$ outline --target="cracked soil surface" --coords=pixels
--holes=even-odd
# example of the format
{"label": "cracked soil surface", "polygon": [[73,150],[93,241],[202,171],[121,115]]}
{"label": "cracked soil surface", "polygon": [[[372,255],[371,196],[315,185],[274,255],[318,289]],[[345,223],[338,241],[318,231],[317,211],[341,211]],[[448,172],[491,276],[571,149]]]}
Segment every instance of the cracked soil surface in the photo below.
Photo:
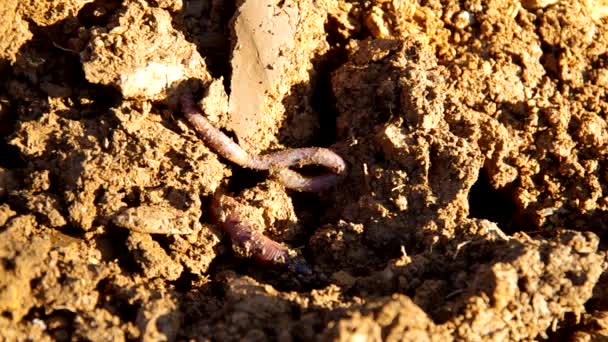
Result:
{"label": "cracked soil surface", "polygon": [[[608,1],[598,0],[429,0],[312,1],[94,0],[22,1],[0,0],[0,271],[0,331],[5,340],[286,341],[410,341],[608,340]],[[209,120],[254,154],[294,147],[323,146],[340,154],[348,164],[348,174],[335,188],[317,195],[288,191],[267,175],[234,166],[205,145],[178,112],[175,98],[184,91],[194,93]],[[256,263],[234,249],[211,214],[212,195],[219,189],[229,189],[247,208],[244,216],[268,236],[300,254],[310,265],[314,275],[306,277]]]}

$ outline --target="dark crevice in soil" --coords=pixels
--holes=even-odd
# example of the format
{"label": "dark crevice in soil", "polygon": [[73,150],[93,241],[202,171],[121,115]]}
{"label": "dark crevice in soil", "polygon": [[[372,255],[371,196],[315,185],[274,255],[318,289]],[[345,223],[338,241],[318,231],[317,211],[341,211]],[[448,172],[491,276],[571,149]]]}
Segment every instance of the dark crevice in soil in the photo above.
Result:
{"label": "dark crevice in soil", "polygon": [[208,69],[213,78],[224,77],[224,86],[228,95],[230,94],[230,82],[232,70],[230,62],[230,57],[235,46],[231,46],[230,35],[231,28],[230,27],[232,18],[236,12],[236,1],[229,0],[231,1],[223,1],[224,10],[221,17],[221,22],[223,25],[223,34],[220,39],[211,40],[209,46],[206,45],[207,40],[202,40],[201,43],[202,56],[208,61]]}
{"label": "dark crevice in soil", "polygon": [[[82,104],[80,99],[75,99],[80,105],[79,109],[82,117],[87,117],[96,116],[100,113],[106,113],[109,109],[118,107],[122,103],[123,99],[122,95],[119,90],[111,86],[96,84],[92,84],[87,81],[86,88],[81,96],[93,101],[89,104]],[[82,76],[84,80],[84,74]]]}
{"label": "dark crevice in soil", "polygon": [[[46,315],[43,308],[33,306],[23,318],[23,320],[27,321],[31,321],[35,319],[42,319],[47,316]],[[31,288],[35,288],[32,285]]]}
{"label": "dark crevice in soil", "polygon": [[548,342],[552,342],[567,341],[573,334],[573,333],[580,329],[582,324],[576,322],[580,320],[580,318],[577,319],[576,314],[571,312],[567,312],[562,320],[558,323],[558,327],[554,332],[552,329],[548,329],[547,332],[548,338],[544,340]]}
{"label": "dark crevice in soil", "polygon": [[58,341],[71,341],[74,330],[74,321],[76,317],[76,313],[66,309],[57,309],[48,314],[46,314],[40,310],[30,311],[29,315],[35,316],[31,319],[37,318],[49,323],[47,325],[49,334]]}
{"label": "dark crevice in soil", "polygon": [[[40,26],[32,22],[29,23],[30,29],[33,34],[32,39],[21,47],[19,58],[28,61],[36,61],[40,64],[34,65],[27,63],[32,69],[27,71],[26,75],[28,75],[31,82],[36,84],[40,81],[39,76],[51,74],[52,76],[53,84],[70,85],[77,89],[82,88],[82,83],[88,83],[84,77],[84,72],[80,64],[80,58],[79,51],[73,51],[69,50],[64,47],[69,39],[76,35],[75,29],[78,25],[73,24],[74,18],[67,18],[52,25],[46,26]],[[63,39],[61,41],[57,40],[59,36]]]}
{"label": "dark crevice in soil", "polygon": [[229,251],[223,255],[215,257],[209,267],[209,273],[216,281],[217,276],[221,276],[223,272],[229,271],[241,275],[248,275],[260,281],[260,272],[264,272],[264,266],[256,263],[254,260],[250,259],[241,258],[235,255],[230,245],[229,240],[227,240],[226,251]]}
{"label": "dark crevice in soil", "polygon": [[[32,307],[22,320],[28,322],[33,322],[38,321],[45,325],[46,332],[54,339],[58,341],[71,341],[74,330],[74,321],[76,317],[76,313],[66,309],[58,309],[51,312],[47,313],[45,309],[41,307]],[[2,316],[9,318],[10,313],[3,311]]]}
{"label": "dark crevice in soil", "polygon": [[151,237],[153,241],[157,242],[160,246],[167,254],[167,255],[171,255],[171,246],[174,239],[171,235],[157,234],[150,234],[150,238]]}
{"label": "dark crevice in soil", "polygon": [[[336,120],[339,114],[336,105],[337,101],[333,93],[331,81],[332,73],[345,63],[348,59],[345,47],[346,42],[339,34],[336,30],[330,28],[330,24],[326,24],[327,42],[331,48],[327,53],[317,56],[311,61],[313,65],[310,74],[310,83],[314,86],[310,99],[310,105],[314,111],[318,125],[314,135],[306,142],[300,141],[294,142],[290,136],[290,130],[294,128],[288,125],[297,125],[300,119],[297,113],[288,111],[279,136],[280,142],[288,146],[304,144],[324,147],[329,146],[336,142],[337,131],[336,128]],[[291,108],[293,104],[297,103],[307,96],[306,92],[308,88],[300,84],[296,84],[292,88],[288,96],[282,101],[286,108]]]}
{"label": "dark crevice in soil", "polygon": [[549,44],[545,42],[541,42],[541,48],[543,53],[541,56],[540,61],[547,75],[553,80],[559,82],[560,78],[559,73],[558,75],[559,66],[558,64],[560,52],[560,48]]}
{"label": "dark crevice in soil", "polygon": [[135,323],[136,321],[138,310],[138,305],[129,303],[127,296],[127,293],[121,294],[120,292],[120,288],[115,287],[111,278],[102,279],[97,285],[96,290],[100,293],[98,306],[106,308],[121,318],[122,320]]}
{"label": "dark crevice in soil", "polygon": [[5,138],[0,138],[0,149],[2,156],[0,159],[0,167],[10,169],[22,168],[26,166],[26,163],[19,152],[17,147],[8,144]]}
{"label": "dark crevice in soil", "polygon": [[[299,223],[304,227],[311,227],[308,229],[304,230],[305,235],[300,238],[299,241],[295,241],[296,244],[306,246],[310,238],[315,232],[315,227],[319,227],[322,221],[322,217],[326,209],[326,203],[316,194],[297,192],[292,192],[291,197],[295,213]],[[306,256],[308,250],[304,248],[303,252]]]}
{"label": "dark crevice in soil", "polygon": [[140,206],[142,203],[141,204],[142,193],[141,195],[142,190],[138,187],[132,187],[130,192],[123,197],[122,200],[129,208],[136,207]]}
{"label": "dark crevice in soil", "polygon": [[[223,76],[224,86],[228,94],[230,93],[230,82],[232,69],[230,63],[230,56],[234,47],[230,43],[231,29],[231,20],[237,9],[235,1],[226,1],[213,3],[209,2],[200,6],[207,6],[202,9],[199,17],[191,17],[193,13],[188,13],[188,6],[197,5],[195,1],[185,1],[184,4],[183,12],[174,17],[173,25],[177,30],[181,30],[189,41],[197,45],[197,49],[199,53],[205,60],[209,72],[214,79],[218,79]],[[219,17],[212,17],[218,9],[211,7],[222,5]]]}
{"label": "dark crevice in soil", "polygon": [[228,179],[227,190],[232,193],[237,194],[246,189],[254,187],[268,178],[268,173],[263,171],[256,171],[236,166],[232,168],[232,176]]}
{"label": "dark crevice in soil", "polygon": [[[10,100],[4,98],[4,95],[0,95],[0,149],[1,153],[0,162],[0,168],[8,168],[8,169],[25,167],[26,164],[19,152],[17,147],[8,144],[8,140],[10,137],[10,133],[14,131],[18,118],[18,115]],[[5,85],[1,88],[3,93],[7,92]],[[4,70],[0,70],[0,74],[7,75]]]}
{"label": "dark crevice in soil", "polygon": [[326,60],[312,68],[318,70],[318,77],[315,82],[316,86],[311,97],[311,105],[316,112],[319,113],[319,131],[313,142],[321,146],[328,146],[336,142],[336,119],[338,115],[338,111],[336,105],[337,102],[333,93],[331,82],[331,73],[346,62],[346,53],[341,49],[335,49],[333,52],[326,55]]}
{"label": "dark crevice in soil", "polygon": [[94,192],[94,198],[93,202],[96,207],[100,206],[106,194],[106,190],[101,186],[99,186]]}
{"label": "dark crevice in soil", "polygon": [[[55,228],[57,231],[72,238],[83,239],[85,238],[85,232],[83,232],[83,230],[76,227],[72,225],[69,224],[64,226]],[[46,221],[46,216],[45,219]]]}
{"label": "dark crevice in soil", "polygon": [[250,276],[263,284],[269,284],[278,291],[283,292],[289,292],[308,293],[315,289],[320,289],[328,285],[328,281],[321,274],[314,274],[311,276],[304,276],[300,277],[298,274],[293,274],[288,271],[281,270],[259,269],[251,269],[250,272],[244,273],[249,276]]}
{"label": "dark crevice in soil", "polygon": [[12,314],[10,311],[6,311],[6,310],[0,313],[1,316],[9,320],[12,320],[13,315]]}
{"label": "dark crevice in soil", "polygon": [[608,311],[608,296],[605,295],[608,294],[608,287],[604,284],[608,284],[608,270],[605,270],[600,277],[598,281],[593,290],[593,294],[591,298],[585,303],[585,308],[587,312],[592,312],[596,311],[599,312]]}
{"label": "dark crevice in soil", "polygon": [[479,178],[470,190],[469,197],[469,215],[471,218],[486,219],[496,223],[503,232],[510,235],[518,231],[523,227],[534,229],[535,227],[525,214],[520,212],[513,198],[513,186],[509,185],[501,189],[496,189],[492,187],[487,171],[483,168],[479,174]]}
{"label": "dark crevice in soil", "polygon": [[208,275],[213,279],[218,275],[225,271],[231,271],[235,272],[239,274],[246,274],[246,270],[249,265],[254,262],[250,260],[243,259],[236,257],[232,249],[228,238],[226,237],[221,240],[227,242],[216,248],[222,248],[225,253],[218,253],[214,259],[211,262],[208,268]]}
{"label": "dark crevice in soil", "polygon": [[199,198],[201,203],[201,207],[203,212],[203,215],[201,215],[200,221],[203,225],[208,224],[215,224],[214,220],[213,215],[207,214],[204,213],[208,213],[208,208],[212,208],[211,207],[213,200],[213,195],[200,195]]}
{"label": "dark crevice in soil", "polygon": [[190,291],[193,287],[193,283],[198,279],[201,277],[186,270],[184,270],[181,274],[179,278],[174,281],[170,282],[169,283],[173,285],[176,291],[181,292],[186,292]]}
{"label": "dark crevice in soil", "polygon": [[122,0],[97,0],[83,6],[77,15],[77,17],[82,25],[86,28],[90,28],[94,26],[102,27],[106,27],[114,11],[122,5]]}
{"label": "dark crevice in soil", "polygon": [[109,224],[106,229],[106,233],[96,238],[96,247],[101,253],[103,261],[110,261],[117,260],[121,269],[128,273],[136,273],[141,271],[140,267],[136,262],[131,252],[126,248],[129,231],[125,229],[117,227],[113,224]]}
{"label": "dark crevice in soil", "polygon": [[[220,246],[227,252],[222,254],[218,254],[212,261],[209,267],[208,274],[214,280],[224,272],[228,271],[241,275],[245,275],[253,278],[260,283],[269,284],[279,291],[285,291],[308,292],[314,289],[321,288],[326,285],[326,281],[318,277],[299,277],[299,275],[290,273],[290,271],[274,266],[261,264],[251,259],[241,258],[235,255],[229,241],[226,237],[226,244]],[[220,285],[215,280],[212,284]]]}

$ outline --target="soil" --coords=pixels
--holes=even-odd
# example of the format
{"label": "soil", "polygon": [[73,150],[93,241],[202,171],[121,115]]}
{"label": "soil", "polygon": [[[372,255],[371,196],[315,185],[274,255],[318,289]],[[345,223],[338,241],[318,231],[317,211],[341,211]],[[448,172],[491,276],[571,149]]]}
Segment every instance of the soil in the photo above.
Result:
{"label": "soil", "polygon": [[[585,341],[608,340],[608,4],[602,0],[538,0],[300,1],[89,0],[25,1],[0,0],[0,213],[0,330],[5,340],[152,340],[282,340],[492,341],[544,339]],[[320,194],[289,192],[266,174],[240,168],[208,149],[178,112],[176,97],[193,92],[210,120],[252,154],[292,147],[326,146],[342,156],[350,168],[337,187]],[[306,276],[251,260],[233,248],[211,213],[212,196],[220,189],[233,193],[248,209],[244,215],[264,234],[290,247],[310,264],[313,273]]]}

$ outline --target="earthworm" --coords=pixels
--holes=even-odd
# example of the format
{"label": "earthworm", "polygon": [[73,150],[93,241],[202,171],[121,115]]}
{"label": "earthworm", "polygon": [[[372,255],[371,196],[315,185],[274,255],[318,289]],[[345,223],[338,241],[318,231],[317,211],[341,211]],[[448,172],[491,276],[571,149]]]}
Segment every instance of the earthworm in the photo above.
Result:
{"label": "earthworm", "polygon": [[[257,170],[269,170],[285,187],[300,191],[317,192],[325,190],[335,185],[341,175],[346,172],[346,165],[341,157],[329,149],[316,147],[288,149],[263,155],[251,155],[244,150],[240,146],[214,126],[204,117],[202,112],[194,103],[190,95],[182,95],[180,99],[182,112],[187,120],[201,136],[202,140],[223,157],[240,166]],[[320,165],[326,167],[332,173],[317,176],[305,177],[294,171],[287,169],[291,167],[301,167],[306,165]]]}
{"label": "earthworm", "polygon": [[[306,148],[288,149],[263,155],[250,155],[231,139],[216,128],[208,121],[189,95],[182,95],[180,99],[181,109],[187,120],[199,134],[206,144],[223,157],[240,166],[256,170],[267,170],[287,188],[300,191],[319,192],[334,186],[346,171],[346,165],[342,158],[331,150],[324,148]],[[298,257],[283,245],[267,237],[253,228],[251,224],[242,219],[242,206],[233,198],[224,194],[218,190],[214,196],[212,207],[212,211],[216,219],[231,240],[233,245],[246,255],[251,256],[259,262],[276,265],[284,265],[290,270],[299,274],[312,274],[311,270],[303,259]],[[305,166],[308,165],[321,165],[332,172],[310,177],[306,177],[288,168]]]}
{"label": "earthworm", "polygon": [[241,219],[243,205],[238,202],[233,198],[224,194],[220,191],[217,191],[213,198],[212,209],[213,214],[224,230],[230,238],[233,245],[239,249],[242,254],[253,257],[254,259],[263,264],[281,265],[294,272],[301,274],[308,274],[312,273],[309,267],[304,260],[286,247],[279,243],[267,237],[257,230],[253,229],[251,225]]}

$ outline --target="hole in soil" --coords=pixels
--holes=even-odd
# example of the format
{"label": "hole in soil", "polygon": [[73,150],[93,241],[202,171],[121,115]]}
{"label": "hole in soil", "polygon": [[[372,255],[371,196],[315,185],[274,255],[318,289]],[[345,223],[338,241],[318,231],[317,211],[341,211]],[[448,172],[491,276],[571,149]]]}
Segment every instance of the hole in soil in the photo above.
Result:
{"label": "hole in soil", "polygon": [[113,280],[110,278],[105,278],[100,280],[95,289],[100,293],[98,306],[106,308],[121,318],[121,320],[128,322],[135,322],[137,317],[138,305],[129,303],[128,295],[128,291],[123,294],[120,293],[120,288],[116,288],[113,284]]}
{"label": "hole in soil", "polygon": [[64,341],[68,341],[72,339],[74,328],[74,321],[76,317],[76,313],[71,311],[67,309],[57,309],[44,318],[44,320],[47,324],[48,330],[51,334],[55,340]]}
{"label": "hole in soil", "polygon": [[116,9],[121,6],[122,0],[99,0],[91,3],[85,4],[79,12],[77,16],[80,22],[87,28],[95,26],[103,27],[107,25],[111,16]]}
{"label": "hole in soil", "polygon": [[8,144],[4,139],[0,139],[0,151],[2,151],[2,156],[0,159],[0,167],[10,169],[20,168],[25,167],[25,161],[21,157],[16,147]]}
{"label": "hole in soil", "polygon": [[[82,229],[78,228],[73,225],[69,224],[63,226],[54,228],[57,230],[57,231],[67,236],[78,239],[84,239],[85,237],[85,233]],[[44,220],[47,221],[46,217],[44,217]]]}
{"label": "hole in soil", "polygon": [[23,318],[23,320],[27,321],[31,321],[35,319],[44,319],[48,316],[47,315],[42,307],[33,306]]}
{"label": "hole in soil", "polygon": [[486,219],[496,223],[500,229],[507,234],[511,234],[518,230],[519,217],[518,209],[512,197],[512,186],[507,186],[502,189],[494,189],[491,185],[489,177],[486,170],[482,169],[478,179],[471,189],[469,195],[470,218]]}
{"label": "hole in soil", "polygon": [[126,194],[127,195],[123,197],[123,201],[129,208],[133,207],[137,207],[141,205],[141,200],[142,194],[141,196],[142,191],[139,187],[135,186],[133,187],[132,187],[130,192]]}
{"label": "hole in soil", "polygon": [[[321,217],[326,209],[325,205],[316,193],[297,192],[293,191],[290,195],[298,221],[305,227],[318,227],[321,221]],[[311,235],[315,232],[313,228],[310,232],[306,231]],[[307,239],[302,242],[308,241]]]}
{"label": "hole in soil", "polygon": [[[26,164],[19,154],[19,150],[14,146],[7,144],[8,137],[14,130],[18,115],[11,103],[5,104],[3,99],[0,97],[0,151],[2,151],[2,156],[0,159],[0,167],[5,168],[18,168],[25,167]],[[7,90],[0,88],[2,92]]]}
{"label": "hole in soil", "polygon": [[318,114],[319,125],[320,129],[317,135],[313,141],[316,145],[323,146],[327,146],[336,141],[336,119],[338,115],[338,111],[336,107],[337,102],[333,93],[331,82],[331,73],[341,65],[346,59],[345,53],[340,50],[327,58],[327,62],[321,63],[317,66],[318,70],[318,78],[316,81],[316,86],[311,97],[311,105]]}
{"label": "hole in soil", "polygon": [[[229,95],[230,93],[230,82],[232,70],[230,65],[232,49],[230,40],[231,34],[231,27],[230,22],[234,15],[237,9],[236,2],[232,0],[219,2],[212,4],[203,4],[203,10],[191,12],[191,7],[199,7],[201,2],[197,0],[184,1],[183,13],[174,17],[173,25],[176,29],[182,30],[189,41],[196,44],[198,52],[205,60],[209,72],[214,79],[218,79],[223,76],[224,87]],[[193,33],[196,37],[192,37]]]}
{"label": "hole in soil", "polygon": [[583,323],[577,323],[579,320],[575,314],[571,312],[564,313],[563,319],[559,321],[557,330],[547,329],[546,333],[548,335],[545,341],[550,342],[554,342],[570,340],[570,339],[577,330],[583,330]]}
{"label": "hole in soil", "polygon": [[251,188],[268,178],[268,173],[260,171],[254,171],[237,166],[232,169],[232,175],[229,179],[227,189],[231,192],[236,194],[247,188]]}
{"label": "hole in soil", "polygon": [[16,268],[16,264],[14,260],[6,257],[3,257],[1,260],[2,267],[7,271],[14,271]]}
{"label": "hole in soil", "polygon": [[[85,117],[91,117],[98,116],[100,112],[106,112],[111,108],[118,107],[123,100],[122,95],[119,90],[111,86],[100,85],[96,84],[87,84],[87,89],[83,91],[82,96],[87,97],[93,102],[89,104],[84,104],[80,103],[83,112],[81,115]],[[84,80],[84,71],[82,77]],[[82,102],[79,98],[78,101]]]}
{"label": "hole in soil", "polygon": [[[332,25],[326,24],[327,40],[331,48],[326,54],[315,56],[312,60],[313,68],[309,76],[310,84],[301,83],[293,85],[289,94],[282,101],[285,108],[289,109],[286,113],[286,117],[280,130],[279,140],[282,144],[292,147],[300,147],[304,145],[320,146],[324,147],[335,143],[337,134],[336,121],[339,114],[336,104],[337,102],[333,92],[331,81],[332,72],[348,61],[345,46],[347,42],[336,29],[331,28]],[[294,131],[299,130],[303,119],[316,121],[318,127],[313,128],[312,136],[300,137],[294,137]],[[308,118],[301,116],[299,103],[308,98],[307,104],[315,111]],[[309,91],[309,86],[313,87]],[[311,128],[303,128],[307,130]]]}
{"label": "hole in soil", "polygon": [[[223,31],[219,34],[206,35],[201,39],[200,44],[199,51],[207,63],[210,74],[215,78],[224,77],[224,86],[228,94],[230,94],[230,82],[232,71],[232,67],[230,63],[232,51],[230,36],[231,36],[229,24],[236,11],[237,7],[235,1],[222,1],[223,9],[220,21],[223,27]],[[209,40],[204,38],[208,36],[212,37]]]}
{"label": "hole in soil", "polygon": [[608,311],[608,296],[605,295],[606,291],[606,287],[602,284],[608,284],[608,273],[604,272],[600,277],[593,289],[593,295],[584,305],[586,312],[603,311]]}
{"label": "hole in soil", "polygon": [[542,42],[541,47],[543,53],[540,59],[540,61],[547,74],[553,79],[559,80],[559,67],[558,63],[560,51],[559,47]]}
{"label": "hole in soil", "polygon": [[[211,208],[213,200],[213,195],[201,195],[203,194],[199,195],[199,196],[201,203],[201,208]],[[208,212],[202,214],[200,220],[200,221],[203,225],[208,224],[214,224],[215,222],[213,216]]]}
{"label": "hole in soil", "polygon": [[291,192],[290,196],[292,200],[294,211],[299,222],[302,226],[308,228],[301,231],[302,235],[298,235],[296,241],[289,242],[292,248],[298,248],[303,247],[301,250],[302,256],[308,261],[313,260],[312,254],[308,242],[315,232],[317,228],[321,226],[324,214],[327,209],[326,204],[322,199],[320,199],[318,194],[301,192]]}
{"label": "hole in soil", "polygon": [[157,234],[150,234],[150,238],[151,237],[153,241],[157,242],[160,246],[167,254],[167,255],[171,255],[171,245],[174,239],[171,235]]}
{"label": "hole in soil", "polygon": [[193,286],[193,282],[200,278],[199,277],[199,276],[195,274],[191,273],[186,270],[184,270],[180,276],[179,278],[172,282],[171,283],[175,286],[175,290],[179,292],[187,292],[191,290]]}
{"label": "hole in soil", "polygon": [[130,251],[126,248],[129,231],[126,229],[120,228],[110,223],[107,227],[107,233],[96,238],[96,247],[101,252],[103,260],[106,261],[118,260],[118,263],[121,269],[128,273],[136,273],[141,271],[140,267],[136,262]]}
{"label": "hole in soil", "polygon": [[209,266],[207,273],[211,277],[227,270],[241,274],[246,274],[247,269],[253,261],[248,259],[244,259],[237,257],[233,251],[229,238],[226,236],[222,238],[220,246],[216,246],[216,248],[221,248],[226,252],[219,253],[214,257]]}

